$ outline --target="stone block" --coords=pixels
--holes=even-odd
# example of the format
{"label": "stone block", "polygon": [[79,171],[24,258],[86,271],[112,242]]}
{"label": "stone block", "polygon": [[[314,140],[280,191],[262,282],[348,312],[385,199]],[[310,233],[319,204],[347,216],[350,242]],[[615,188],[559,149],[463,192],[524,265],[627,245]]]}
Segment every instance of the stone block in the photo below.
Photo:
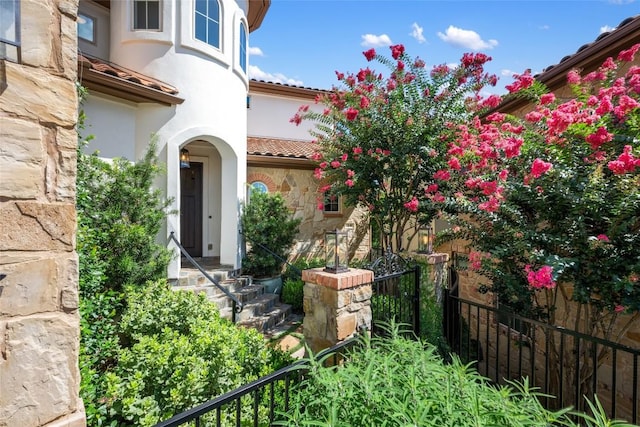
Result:
{"label": "stone block", "polygon": [[0,112],[16,115],[24,118],[37,120],[41,123],[59,125],[72,129],[77,121],[77,95],[74,81],[50,74],[44,69],[26,67],[22,65],[7,62],[5,66],[7,87],[0,98]]}
{"label": "stone block", "polygon": [[0,323],[0,347],[2,356],[0,362],[0,426],[41,426],[78,411],[79,377],[78,364],[79,328],[77,315],[55,313],[10,319]]}
{"label": "stone block", "polygon": [[[70,255],[65,253],[64,257],[50,257],[43,258],[35,254],[29,259],[15,259],[4,254],[0,258],[0,267],[7,276],[0,284],[2,291],[0,301],[0,316],[17,316],[59,311],[61,306],[76,309],[78,305],[77,280],[73,278],[73,271],[77,272],[77,263],[74,256],[70,260]],[[64,283],[64,289],[58,288]]]}
{"label": "stone block", "polygon": [[64,204],[47,204],[32,202],[16,202],[0,205],[0,217],[4,218],[0,224],[0,233],[3,237],[0,241],[0,250],[23,250],[27,251],[42,250],[51,250],[72,251],[75,238],[76,221],[75,216],[75,205],[70,203]]}
{"label": "stone block", "polygon": [[30,37],[23,37],[21,45],[22,63],[30,66],[58,70],[61,59],[60,16],[59,12],[51,0],[21,0],[21,30],[23,34],[28,34]]}
{"label": "stone block", "polygon": [[36,123],[10,117],[1,117],[0,136],[1,143],[0,148],[0,181],[2,185],[0,189],[0,196],[12,199],[35,199],[44,194],[44,170],[46,154],[43,143],[42,128]]}
{"label": "stone block", "polygon": [[353,314],[342,315],[336,319],[337,329],[337,340],[340,341],[344,340],[354,335],[357,331],[356,327],[357,325],[357,315],[352,313]]}

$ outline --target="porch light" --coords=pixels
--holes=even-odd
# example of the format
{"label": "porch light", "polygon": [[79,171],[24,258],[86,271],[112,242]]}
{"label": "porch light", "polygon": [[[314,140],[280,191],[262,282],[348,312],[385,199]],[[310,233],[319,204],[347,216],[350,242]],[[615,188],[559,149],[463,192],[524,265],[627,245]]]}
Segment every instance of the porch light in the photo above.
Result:
{"label": "porch light", "polygon": [[325,247],[325,267],[323,271],[333,273],[342,273],[350,270],[348,268],[347,258],[348,254],[347,233],[337,230],[325,232],[325,239],[324,243]]}
{"label": "porch light", "polygon": [[433,231],[432,227],[423,227],[418,230],[418,253],[431,254],[433,251],[433,242],[434,238]]}
{"label": "porch light", "polygon": [[190,168],[190,159],[189,152],[187,149],[183,148],[180,153],[180,168]]}

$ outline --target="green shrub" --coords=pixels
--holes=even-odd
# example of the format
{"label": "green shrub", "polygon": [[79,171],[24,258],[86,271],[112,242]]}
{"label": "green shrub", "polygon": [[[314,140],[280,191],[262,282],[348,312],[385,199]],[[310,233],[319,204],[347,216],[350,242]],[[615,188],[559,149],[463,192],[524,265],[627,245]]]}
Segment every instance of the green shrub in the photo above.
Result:
{"label": "green shrub", "polygon": [[[492,385],[468,364],[463,364],[456,358],[446,365],[433,346],[417,341],[404,339],[398,327],[393,325],[388,331],[389,339],[377,338],[361,338],[361,346],[348,353],[345,363],[337,367],[323,367],[321,362],[314,361],[306,378],[291,394],[293,399],[289,412],[280,414],[278,425],[299,426],[434,426],[440,427],[493,426],[541,426],[577,425],[569,418],[569,409],[553,412],[544,409],[527,381],[501,386]],[[602,422],[593,425],[615,425]]]}
{"label": "green shrub", "polygon": [[311,259],[299,258],[286,265],[284,272],[282,276],[283,282],[283,287],[281,299],[285,304],[290,304],[295,312],[301,313],[303,310],[304,283],[301,279],[301,272],[306,269],[321,267],[325,265],[324,260],[316,258]]}
{"label": "green shrub", "polygon": [[[109,416],[105,375],[117,366],[120,348],[127,343],[117,327],[126,305],[125,287],[130,286],[142,286],[148,281],[165,277],[170,254],[166,247],[156,241],[169,201],[164,199],[159,191],[153,189],[153,182],[163,172],[155,155],[156,144],[152,141],[144,158],[134,164],[125,159],[115,159],[111,163],[78,150],[77,177],[77,250],[79,257],[79,272],[81,341],[79,363],[81,374],[80,394],[84,402],[88,425],[103,425]],[[80,141],[79,147],[86,146],[86,141]]]}
{"label": "green shrub", "polygon": [[271,277],[281,274],[284,265],[292,248],[301,220],[292,218],[284,198],[278,193],[263,193],[256,191],[251,191],[249,203],[245,204],[241,219],[242,232],[247,242],[249,249],[242,262],[243,272],[258,277]]}
{"label": "green shrub", "polygon": [[281,298],[282,302],[291,305],[293,311],[298,313],[302,312],[303,308],[304,286],[304,281],[301,279],[295,279],[289,278],[284,281],[283,286]]}
{"label": "green shrub", "polygon": [[291,362],[291,358],[283,352],[270,348],[263,336],[253,329],[239,328],[227,320],[220,317],[214,305],[201,294],[197,295],[186,291],[173,291],[163,280],[128,293],[128,308],[122,317],[122,332],[131,342],[131,347],[121,349],[118,355],[118,364],[107,376],[108,391],[107,396],[113,419],[120,424],[145,426],[154,424],[267,374]]}

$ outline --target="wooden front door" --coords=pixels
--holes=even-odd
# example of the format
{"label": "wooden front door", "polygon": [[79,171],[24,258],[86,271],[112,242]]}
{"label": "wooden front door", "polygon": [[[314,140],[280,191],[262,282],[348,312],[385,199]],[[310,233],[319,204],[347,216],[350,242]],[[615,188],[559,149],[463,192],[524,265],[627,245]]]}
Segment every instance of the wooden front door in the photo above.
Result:
{"label": "wooden front door", "polygon": [[181,225],[181,243],[187,251],[192,257],[202,257],[202,249],[203,217],[202,213],[203,205],[203,196],[202,192],[203,184],[203,164],[198,162],[190,162],[190,168],[181,169],[181,206],[180,211]]}

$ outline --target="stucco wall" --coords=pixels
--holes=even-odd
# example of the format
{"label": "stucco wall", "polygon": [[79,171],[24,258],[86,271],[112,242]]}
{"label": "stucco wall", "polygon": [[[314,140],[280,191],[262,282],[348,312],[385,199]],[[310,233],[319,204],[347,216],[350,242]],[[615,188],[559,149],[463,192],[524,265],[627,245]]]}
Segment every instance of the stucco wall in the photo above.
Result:
{"label": "stucco wall", "polygon": [[78,350],[79,346],[78,279],[78,262],[75,250],[76,221],[75,216],[75,196],[77,96],[75,87],[77,64],[76,18],[77,0],[24,0],[20,2],[22,24],[22,64],[0,61],[0,236],[0,273],[7,275],[0,283],[0,426],[85,426],[84,408],[79,396]]}

